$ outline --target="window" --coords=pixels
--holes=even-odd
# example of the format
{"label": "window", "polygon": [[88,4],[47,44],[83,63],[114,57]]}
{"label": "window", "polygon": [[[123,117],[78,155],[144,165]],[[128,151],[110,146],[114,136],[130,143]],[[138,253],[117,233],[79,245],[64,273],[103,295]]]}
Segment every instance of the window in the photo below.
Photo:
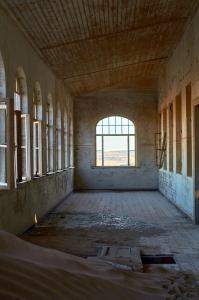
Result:
{"label": "window", "polygon": [[52,100],[51,96],[49,96],[49,100],[46,106],[46,154],[47,162],[47,172],[53,172],[53,113]]}
{"label": "window", "polygon": [[168,151],[169,149],[169,171],[172,172],[173,172],[173,104],[172,102],[169,106],[169,112],[168,110],[169,116],[168,115],[169,121],[169,147]]}
{"label": "window", "polygon": [[[163,116],[162,114],[163,118],[163,140],[165,135],[167,141],[167,109],[164,109],[163,112]],[[165,151],[164,160],[163,167],[166,171],[167,169],[167,151]]]}
{"label": "window", "polygon": [[66,169],[68,166],[68,148],[67,150],[68,144],[68,135],[67,130],[68,126],[67,121],[67,114],[65,111],[64,118],[64,165]]}
{"label": "window", "polygon": [[42,105],[41,92],[40,87],[38,83],[36,83],[35,88],[33,95],[33,173],[35,177],[43,175],[42,174],[42,120]]}
{"label": "window", "polygon": [[27,99],[27,92],[26,85],[25,76],[21,68],[18,71],[18,76],[15,83],[14,104],[15,116],[14,125],[15,147],[15,178],[16,182],[26,181],[26,180],[30,179],[30,172],[29,139],[29,131],[30,133],[29,126],[30,122],[29,121],[29,114],[26,113],[28,108]]}
{"label": "window", "polygon": [[6,100],[4,99],[0,99],[0,186],[7,186],[7,109]]}
{"label": "window", "polygon": [[69,139],[70,143],[69,147],[70,151],[70,158],[69,156],[70,167],[73,167],[74,163],[73,148],[73,121],[72,112],[70,115],[69,135]]}
{"label": "window", "polygon": [[5,72],[4,65],[2,57],[0,52],[0,101],[0,187],[4,187],[5,185],[7,188],[7,119],[8,111],[7,102],[5,98]]}
{"label": "window", "polygon": [[191,102],[191,82],[190,84],[186,86],[186,111],[187,135],[187,176],[192,176],[192,126],[191,111],[192,107]]}
{"label": "window", "polygon": [[182,174],[182,115],[181,98],[181,94],[180,94],[176,96],[176,112],[175,116],[176,122],[176,173]]}
{"label": "window", "polygon": [[58,106],[56,122],[56,154],[57,170],[61,170],[62,168],[62,157],[61,153],[62,149],[62,134],[61,117],[61,111],[60,106]]}
{"label": "window", "polygon": [[96,128],[96,166],[135,166],[136,162],[136,152],[135,127],[133,122],[125,118],[118,116],[112,116],[104,119],[98,122]]}

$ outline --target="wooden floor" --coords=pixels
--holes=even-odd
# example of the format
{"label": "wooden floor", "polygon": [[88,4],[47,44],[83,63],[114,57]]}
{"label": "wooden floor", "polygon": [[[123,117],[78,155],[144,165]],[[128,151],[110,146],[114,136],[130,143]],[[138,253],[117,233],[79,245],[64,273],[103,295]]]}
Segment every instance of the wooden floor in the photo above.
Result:
{"label": "wooden floor", "polygon": [[63,251],[82,256],[95,255],[97,247],[107,245],[123,245],[133,247],[140,247],[142,254],[174,254],[175,259],[180,270],[192,273],[197,276],[199,273],[199,227],[195,225],[158,192],[86,192],[84,193],[73,193],[55,209],[46,216],[37,226],[23,235],[22,238],[36,244],[57,249]]}

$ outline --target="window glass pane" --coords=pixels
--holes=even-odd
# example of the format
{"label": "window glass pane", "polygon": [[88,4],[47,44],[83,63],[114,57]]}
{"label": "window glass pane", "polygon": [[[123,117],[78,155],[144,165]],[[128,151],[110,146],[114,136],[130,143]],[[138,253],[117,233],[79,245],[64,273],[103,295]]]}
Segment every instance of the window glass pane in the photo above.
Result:
{"label": "window glass pane", "polygon": [[128,145],[127,136],[104,136],[104,166],[128,166]]}
{"label": "window glass pane", "polygon": [[19,110],[20,112],[21,108],[21,102],[20,95],[16,93],[14,95],[14,110]]}
{"label": "window glass pane", "polygon": [[135,136],[129,136],[129,149],[131,150],[135,150]]}
{"label": "window glass pane", "polygon": [[103,120],[100,120],[97,124],[98,127],[100,125],[101,126],[103,122]]}
{"label": "window glass pane", "polygon": [[103,126],[103,134],[109,134],[109,127],[107,126]]}
{"label": "window glass pane", "polygon": [[102,150],[102,137],[101,136],[97,136],[96,139],[96,149],[98,150]]}
{"label": "window glass pane", "polygon": [[6,111],[5,109],[1,109],[0,112],[0,144],[4,144],[2,145],[6,144]]}
{"label": "window glass pane", "polygon": [[109,125],[108,118],[104,118],[106,119],[103,119],[103,125]]}
{"label": "window glass pane", "polygon": [[6,168],[7,162],[6,164],[7,160],[7,149],[3,147],[0,147],[0,183],[6,183],[7,181],[7,172]]}
{"label": "window glass pane", "polygon": [[109,129],[109,134],[115,134],[115,126],[110,126]]}
{"label": "window glass pane", "polygon": [[25,118],[21,118],[21,140],[22,146],[26,146],[26,122]]}
{"label": "window glass pane", "polygon": [[22,158],[22,175],[23,179],[25,179],[27,175],[26,170],[26,148],[22,148],[21,150]]}
{"label": "window glass pane", "polygon": [[131,150],[130,149],[129,158],[130,162],[130,166],[135,166],[135,151]]}
{"label": "window glass pane", "polygon": [[117,118],[113,117],[109,117],[109,124],[111,125],[115,125],[115,119]]}
{"label": "window glass pane", "polygon": [[134,134],[135,132],[135,128],[132,124],[130,127],[129,125],[129,134]]}
{"label": "window glass pane", "polygon": [[122,134],[121,126],[116,126],[116,134]]}
{"label": "window glass pane", "polygon": [[98,134],[102,134],[102,126],[97,125],[97,129],[96,133]]}
{"label": "window glass pane", "polygon": [[122,123],[121,119],[123,118],[120,117],[116,117],[116,125],[121,125]]}
{"label": "window glass pane", "polygon": [[35,122],[34,134],[35,136],[34,137],[35,147],[39,147],[39,126],[38,125],[40,124],[36,123]]}
{"label": "window glass pane", "polygon": [[128,126],[122,126],[122,133],[124,134],[128,134]]}
{"label": "window glass pane", "polygon": [[34,163],[34,174],[37,175],[38,175],[39,169],[39,149],[35,149],[35,156],[34,160],[35,158]]}
{"label": "window glass pane", "polygon": [[96,139],[96,165],[98,166],[102,166],[102,138],[101,136],[97,136]]}
{"label": "window glass pane", "polygon": [[128,119],[124,118],[122,118],[122,125],[128,125],[129,123],[128,124]]}

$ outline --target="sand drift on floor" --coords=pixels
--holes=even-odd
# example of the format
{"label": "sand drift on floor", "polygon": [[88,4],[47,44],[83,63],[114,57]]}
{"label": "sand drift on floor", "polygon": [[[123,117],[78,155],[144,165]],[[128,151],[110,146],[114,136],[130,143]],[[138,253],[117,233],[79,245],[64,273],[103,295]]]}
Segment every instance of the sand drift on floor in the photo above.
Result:
{"label": "sand drift on floor", "polygon": [[52,299],[89,300],[108,300],[131,299],[141,300],[184,299],[198,299],[196,293],[194,294],[193,284],[190,276],[178,273],[174,271],[159,270],[154,273],[142,273],[115,269],[112,265],[98,259],[91,261],[54,250],[33,245],[22,240],[4,231],[0,231],[0,299],[26,299],[48,300]]}

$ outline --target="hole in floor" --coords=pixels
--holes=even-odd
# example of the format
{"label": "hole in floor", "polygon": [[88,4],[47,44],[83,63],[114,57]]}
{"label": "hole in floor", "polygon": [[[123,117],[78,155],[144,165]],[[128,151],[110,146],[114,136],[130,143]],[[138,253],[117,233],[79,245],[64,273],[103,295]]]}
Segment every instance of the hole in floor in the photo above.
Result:
{"label": "hole in floor", "polygon": [[176,264],[176,263],[172,255],[164,255],[160,254],[162,255],[141,255],[141,259],[143,264]]}

